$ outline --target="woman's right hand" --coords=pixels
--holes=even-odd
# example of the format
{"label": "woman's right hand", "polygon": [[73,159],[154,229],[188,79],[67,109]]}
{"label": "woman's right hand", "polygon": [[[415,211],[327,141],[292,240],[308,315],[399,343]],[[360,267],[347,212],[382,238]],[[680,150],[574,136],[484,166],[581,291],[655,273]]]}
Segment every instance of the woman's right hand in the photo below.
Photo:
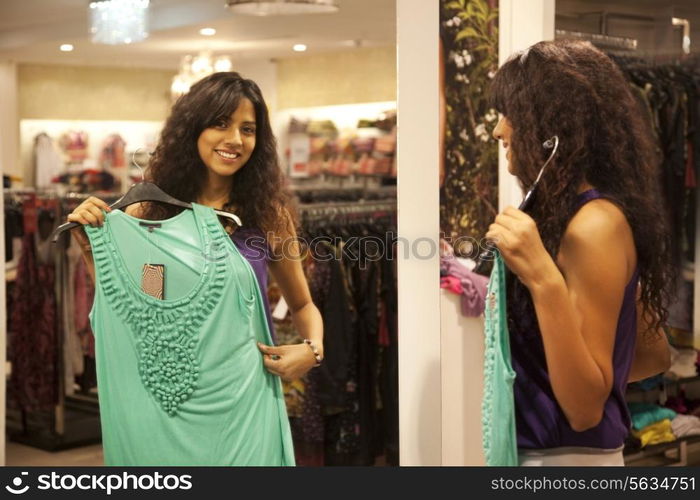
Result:
{"label": "woman's right hand", "polygon": [[89,240],[84,230],[84,225],[88,224],[94,227],[103,225],[105,215],[103,209],[110,213],[111,209],[106,202],[98,198],[91,196],[82,202],[67,218],[68,222],[76,222],[82,225],[71,230],[72,234],[84,249],[90,246]]}

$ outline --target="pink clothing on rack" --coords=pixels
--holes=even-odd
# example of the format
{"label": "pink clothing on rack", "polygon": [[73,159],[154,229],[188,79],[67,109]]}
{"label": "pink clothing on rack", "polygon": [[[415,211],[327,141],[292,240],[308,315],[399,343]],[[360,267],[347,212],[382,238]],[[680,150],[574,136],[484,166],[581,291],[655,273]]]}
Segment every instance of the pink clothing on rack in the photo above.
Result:
{"label": "pink clothing on rack", "polygon": [[442,278],[451,277],[459,279],[462,290],[461,295],[461,303],[462,315],[470,317],[477,317],[484,313],[485,306],[485,300],[488,281],[488,278],[473,272],[461,263],[453,256],[441,256],[440,270]]}
{"label": "pink clothing on rack", "polygon": [[445,276],[441,278],[440,287],[458,295],[461,295],[463,292],[462,284],[460,279],[454,276]]}

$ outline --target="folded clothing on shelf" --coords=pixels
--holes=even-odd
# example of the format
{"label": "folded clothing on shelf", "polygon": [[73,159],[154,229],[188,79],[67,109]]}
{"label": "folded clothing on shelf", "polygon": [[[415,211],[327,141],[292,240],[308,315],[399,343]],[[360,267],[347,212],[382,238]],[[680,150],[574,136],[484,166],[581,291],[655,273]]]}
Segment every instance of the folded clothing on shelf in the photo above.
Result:
{"label": "folded clothing on shelf", "polygon": [[669,408],[665,408],[655,404],[635,402],[629,402],[628,407],[630,411],[632,420],[633,428],[637,430],[641,430],[649,426],[665,419],[672,419],[678,414]]}
{"label": "folded clothing on shelf", "polygon": [[685,415],[679,414],[671,421],[673,434],[679,438],[682,437],[689,436],[700,435],[700,417],[692,415]]}
{"label": "folded clothing on shelf", "polygon": [[644,447],[651,445],[674,441],[677,439],[673,432],[671,420],[668,418],[647,426],[639,430],[633,430],[632,435],[641,441],[641,446]]}
{"label": "folded clothing on shelf", "polygon": [[671,367],[666,374],[672,378],[688,378],[698,376],[697,365],[698,354],[695,349],[689,348],[677,348],[671,347]]}

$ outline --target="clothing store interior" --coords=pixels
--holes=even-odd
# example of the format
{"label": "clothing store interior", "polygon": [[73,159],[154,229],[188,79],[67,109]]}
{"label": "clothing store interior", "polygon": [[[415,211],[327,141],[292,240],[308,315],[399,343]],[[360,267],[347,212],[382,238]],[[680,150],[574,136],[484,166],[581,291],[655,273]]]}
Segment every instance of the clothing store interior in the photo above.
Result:
{"label": "clothing store interior", "polygon": [[[396,466],[401,465],[498,465],[492,438],[512,433],[516,456],[513,402],[507,415],[493,414],[494,382],[489,361],[504,343],[489,334],[488,322],[498,286],[475,267],[479,253],[454,241],[482,241],[496,215],[508,206],[519,206],[524,195],[493,132],[501,118],[489,99],[490,84],[510,55],[544,40],[583,39],[607,54],[620,69],[650,128],[658,158],[659,184],[671,234],[676,296],[663,331],[670,345],[670,367],[664,372],[626,386],[615,404],[626,406],[629,433],[617,451],[629,466],[700,465],[700,294],[697,185],[700,172],[700,6],[697,0],[97,0],[5,0],[0,3],[0,157],[2,167],[5,286],[0,289],[0,348],[6,351],[0,413],[6,432],[0,436],[0,463],[12,466],[200,465]],[[254,81],[262,94],[300,241],[300,266],[274,263],[269,251],[248,244],[246,220],[232,222],[236,199],[214,211],[148,186],[150,172],[162,181],[164,150],[180,146],[164,130],[192,139],[167,117],[197,115],[196,106],[177,107],[219,76],[232,72]],[[87,228],[85,241],[61,229],[68,217],[94,197],[111,206],[127,194],[178,205],[182,214],[147,221],[119,209],[106,212],[104,229]],[[231,111],[196,125],[197,160],[209,175],[236,162],[241,150],[220,150],[212,168],[201,151],[203,138],[233,129],[257,98],[243,93]],[[287,380],[271,370],[292,351],[274,351],[228,338],[239,333],[302,353],[308,368]],[[320,318],[312,321],[290,302],[303,281]],[[310,323],[323,325],[323,357],[308,334]],[[229,307],[214,310],[222,293],[234,293]],[[410,242],[410,259],[398,251],[397,236]],[[263,137],[264,118],[256,107],[253,123]],[[214,320],[231,322],[231,328],[203,328]],[[249,118],[236,135],[250,141]],[[189,276],[188,286],[174,287],[180,274]],[[273,442],[276,456],[259,452]],[[421,242],[441,251],[422,252]],[[196,263],[178,258],[197,253]],[[358,247],[359,240],[381,247]]]}
{"label": "clothing store interior", "polygon": [[[331,242],[324,252],[334,251],[358,235],[382,236],[396,228],[396,16],[394,0],[342,0],[338,2],[279,3],[212,0],[150,0],[91,2],[85,0],[1,2],[0,50],[3,103],[3,143],[6,331],[5,460],[6,465],[103,465],[103,452],[94,337],[89,318],[95,290],[75,239],[63,234],[55,244],[50,235],[78,205],[92,195],[111,204],[141,181],[173,102],[199,80],[215,72],[234,71],[258,84],[268,108],[279,157],[298,215],[298,234],[307,241],[322,236]],[[315,261],[312,248],[307,249],[301,264],[314,301],[324,320],[326,362],[303,377],[282,384],[297,465],[398,465],[397,308],[395,268],[389,259]],[[266,316],[275,344],[299,344],[301,340],[276,281],[262,269]]]}

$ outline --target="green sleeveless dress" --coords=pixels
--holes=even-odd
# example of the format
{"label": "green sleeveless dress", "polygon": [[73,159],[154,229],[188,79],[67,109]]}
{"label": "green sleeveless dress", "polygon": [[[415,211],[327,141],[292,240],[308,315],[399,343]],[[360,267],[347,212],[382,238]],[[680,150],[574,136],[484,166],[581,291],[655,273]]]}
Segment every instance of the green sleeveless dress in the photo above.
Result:
{"label": "green sleeveless dress", "polygon": [[[264,465],[271,466],[294,465],[293,446],[280,379],[266,371],[256,341],[272,344],[259,287],[251,268],[224,231],[212,209],[193,203],[193,208],[164,221],[143,221],[116,209],[107,214],[103,227],[85,227],[92,246],[97,285],[90,319],[94,333],[103,446],[106,465],[180,465]],[[142,269],[145,263],[165,265],[164,299],[156,299],[141,290]]]}
{"label": "green sleeveless dress", "polygon": [[485,311],[484,391],[482,401],[482,442],[487,466],[518,466],[518,461],[513,385],[515,374],[511,364],[511,354],[506,312],[506,289],[505,266],[501,256],[497,254],[488,284]]}

